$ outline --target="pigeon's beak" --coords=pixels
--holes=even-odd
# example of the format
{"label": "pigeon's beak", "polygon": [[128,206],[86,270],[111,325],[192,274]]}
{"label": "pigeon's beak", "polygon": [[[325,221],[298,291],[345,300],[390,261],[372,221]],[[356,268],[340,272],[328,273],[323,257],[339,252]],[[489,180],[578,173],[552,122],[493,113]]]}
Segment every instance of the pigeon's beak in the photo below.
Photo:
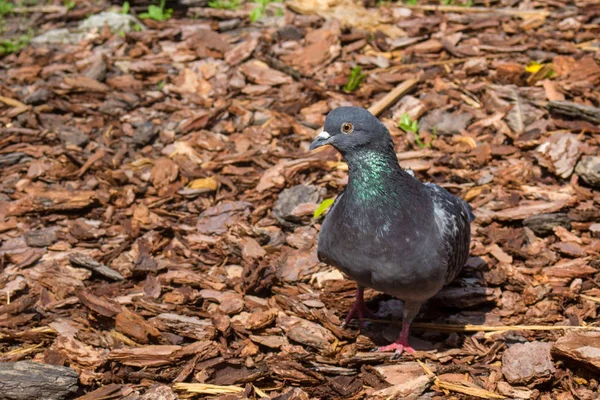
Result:
{"label": "pigeon's beak", "polygon": [[327,132],[323,130],[318,135],[315,139],[311,144],[309,148],[311,151],[317,148],[325,145],[330,144],[331,135]]}

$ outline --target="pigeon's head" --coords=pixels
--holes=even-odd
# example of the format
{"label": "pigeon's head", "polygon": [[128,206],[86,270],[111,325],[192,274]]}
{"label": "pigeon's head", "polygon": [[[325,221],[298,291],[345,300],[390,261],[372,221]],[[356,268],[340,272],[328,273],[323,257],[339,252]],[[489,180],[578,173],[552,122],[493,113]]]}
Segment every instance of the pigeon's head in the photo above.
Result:
{"label": "pigeon's head", "polygon": [[331,145],[345,155],[362,148],[383,149],[388,150],[392,144],[391,137],[386,127],[374,116],[366,109],[358,107],[339,107],[331,111],[327,116],[323,129],[311,144],[309,149],[312,150],[325,145]]}

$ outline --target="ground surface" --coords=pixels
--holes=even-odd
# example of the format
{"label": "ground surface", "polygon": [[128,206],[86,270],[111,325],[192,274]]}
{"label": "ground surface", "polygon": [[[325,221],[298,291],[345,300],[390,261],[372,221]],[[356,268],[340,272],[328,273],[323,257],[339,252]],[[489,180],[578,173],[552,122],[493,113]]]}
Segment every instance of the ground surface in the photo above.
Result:
{"label": "ground surface", "polygon": [[[144,20],[145,31],[128,28],[91,30],[70,45],[39,42],[0,59],[0,354],[2,362],[29,360],[73,368],[79,377],[79,395],[86,399],[170,399],[197,396],[297,399],[318,398],[488,398],[598,399],[600,334],[595,330],[600,292],[600,202],[598,161],[600,122],[600,7],[595,1],[493,1],[428,10],[429,2],[407,8],[391,1],[376,5],[315,0],[271,4],[256,23],[248,20],[253,3],[233,10],[176,7],[173,18],[161,22]],[[315,248],[320,219],[311,218],[319,203],[338,194],[347,181],[347,169],[332,149],[310,154],[306,149],[330,109],[347,104],[389,107],[379,113],[393,135],[401,165],[465,198],[476,211],[470,260],[458,280],[422,309],[410,339],[418,351],[395,360],[369,350],[395,339],[402,304],[386,296],[367,290],[368,303],[382,321],[341,329],[340,324],[354,296],[354,284],[316,259]],[[3,17],[5,38],[75,27],[88,16],[109,9],[110,4],[79,1],[68,11],[61,2],[39,10],[28,4]],[[354,91],[344,91],[352,67],[359,65],[367,76]],[[400,84],[401,100],[383,98]],[[143,12],[147,5],[132,2],[132,11]],[[418,135],[407,125],[418,120]]]}

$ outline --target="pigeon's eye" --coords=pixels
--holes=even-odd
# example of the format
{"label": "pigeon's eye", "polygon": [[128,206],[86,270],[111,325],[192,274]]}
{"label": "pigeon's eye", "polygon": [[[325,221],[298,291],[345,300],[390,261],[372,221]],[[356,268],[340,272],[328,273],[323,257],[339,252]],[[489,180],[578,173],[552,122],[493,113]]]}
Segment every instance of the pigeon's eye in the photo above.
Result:
{"label": "pigeon's eye", "polygon": [[342,124],[341,129],[342,132],[348,134],[353,132],[354,128],[352,124],[348,122],[346,122]]}

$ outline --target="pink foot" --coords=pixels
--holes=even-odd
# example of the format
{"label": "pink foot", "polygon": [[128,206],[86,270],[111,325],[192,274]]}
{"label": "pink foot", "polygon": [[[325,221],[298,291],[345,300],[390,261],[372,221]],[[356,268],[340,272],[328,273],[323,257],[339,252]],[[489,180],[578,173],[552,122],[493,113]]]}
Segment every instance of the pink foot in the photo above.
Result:
{"label": "pink foot", "polygon": [[370,311],[366,306],[364,302],[363,294],[364,290],[361,288],[357,289],[356,299],[352,307],[348,313],[346,318],[342,326],[344,327],[348,325],[355,316],[359,318],[361,328],[363,324],[362,320],[366,317],[367,318],[376,318],[375,314]]}
{"label": "pink foot", "polygon": [[413,354],[415,351],[411,346],[406,343],[407,344],[397,343],[398,342],[388,345],[379,347],[377,350],[379,352],[387,352],[394,351],[395,353],[399,355],[401,354],[405,351],[410,354]]}

